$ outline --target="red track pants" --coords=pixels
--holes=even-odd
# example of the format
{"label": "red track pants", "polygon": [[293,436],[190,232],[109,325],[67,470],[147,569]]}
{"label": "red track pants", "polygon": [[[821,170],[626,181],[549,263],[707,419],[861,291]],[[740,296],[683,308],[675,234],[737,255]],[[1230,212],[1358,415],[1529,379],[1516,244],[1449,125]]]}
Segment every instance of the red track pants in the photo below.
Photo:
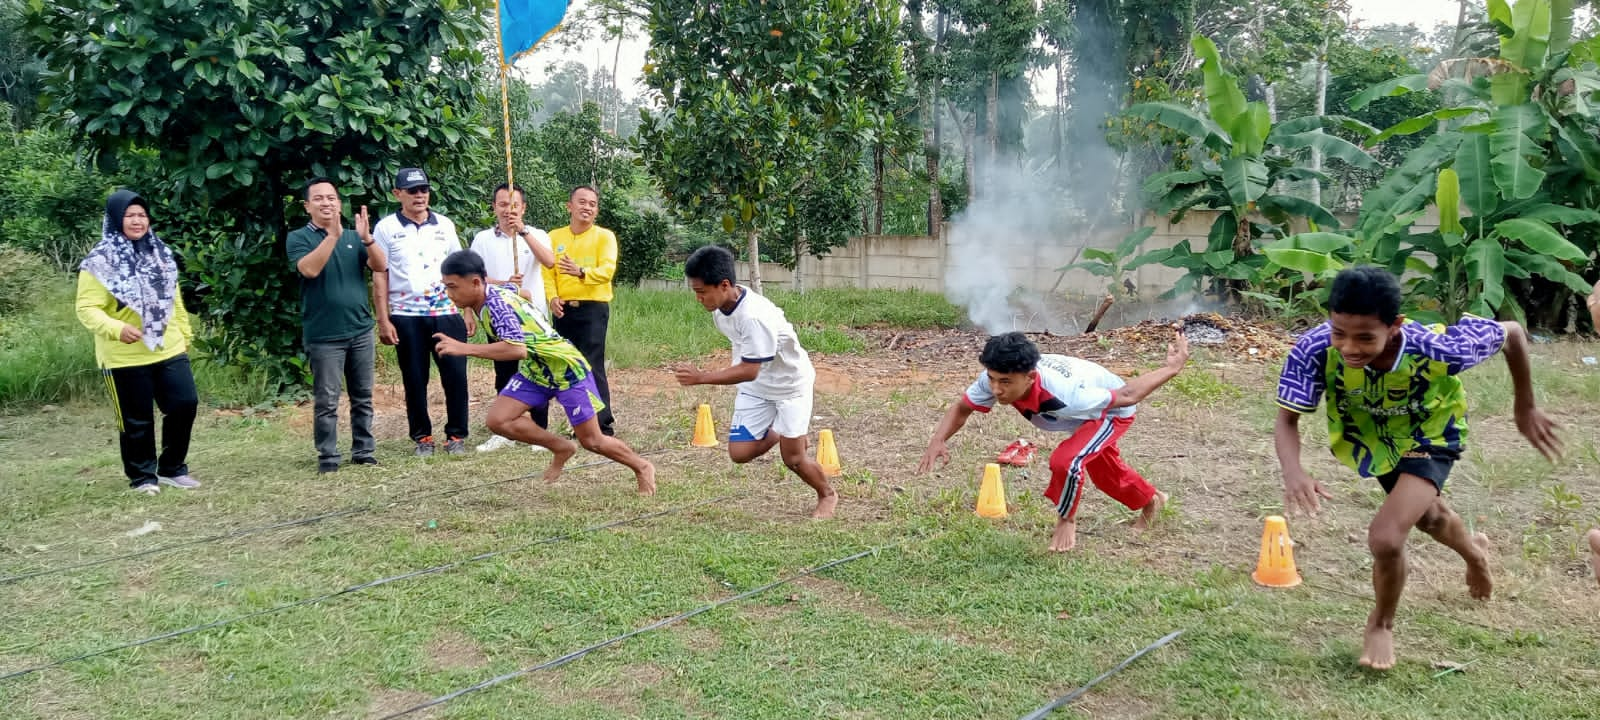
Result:
{"label": "red track pants", "polygon": [[1133,417],[1125,418],[1107,418],[1086,422],[1056,448],[1050,456],[1051,479],[1043,495],[1053,502],[1059,515],[1068,519],[1074,518],[1083,488],[1085,475],[1104,493],[1129,508],[1136,510],[1146,506],[1155,495],[1156,489],[1123,461],[1116,443],[1133,423]]}

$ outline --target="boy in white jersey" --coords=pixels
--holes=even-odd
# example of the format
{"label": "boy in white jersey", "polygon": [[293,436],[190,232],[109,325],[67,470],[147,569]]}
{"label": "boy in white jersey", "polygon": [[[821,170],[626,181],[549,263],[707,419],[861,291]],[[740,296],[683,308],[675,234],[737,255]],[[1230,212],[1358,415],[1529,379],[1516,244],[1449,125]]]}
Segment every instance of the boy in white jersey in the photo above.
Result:
{"label": "boy in white jersey", "polygon": [[1041,356],[1036,346],[1021,333],[1014,332],[990,337],[979,359],[985,369],[940,421],[916,471],[920,474],[950,462],[946,441],[960,429],[973,412],[987,413],[996,403],[1014,406],[1032,425],[1047,431],[1071,433],[1050,456],[1051,479],[1043,495],[1053,502],[1059,517],[1049,548],[1052,552],[1067,552],[1075,547],[1075,518],[1085,473],[1098,489],[1129,508],[1142,512],[1132,527],[1143,531],[1159,514],[1167,497],[1123,462],[1116,444],[1133,422],[1137,404],[1181,371],[1189,358],[1186,338],[1179,331],[1169,348],[1164,366],[1127,382],[1088,360],[1057,355]]}
{"label": "boy in white jersey", "polygon": [[709,246],[698,249],[686,260],[685,271],[690,286],[702,306],[712,313],[717,327],[732,343],[732,365],[719,371],[704,371],[684,365],[673,370],[680,385],[739,385],[729,437],[729,458],[741,465],[762,456],[777,444],[784,464],[817,492],[817,504],[811,517],[819,519],[831,518],[838,500],[821,467],[806,453],[816,371],[782,310],[766,298],[736,283],[733,254],[722,247]]}

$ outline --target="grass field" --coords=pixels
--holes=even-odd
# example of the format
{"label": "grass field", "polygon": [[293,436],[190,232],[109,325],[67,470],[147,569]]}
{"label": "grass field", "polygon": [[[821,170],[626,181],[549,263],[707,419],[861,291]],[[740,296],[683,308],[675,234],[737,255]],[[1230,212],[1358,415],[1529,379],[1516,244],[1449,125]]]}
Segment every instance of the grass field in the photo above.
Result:
{"label": "grass field", "polygon": [[[198,625],[226,624],[0,681],[5,718],[379,718],[868,549],[876,552],[412,715],[439,718],[1015,718],[1073,689],[1170,631],[1186,632],[1055,714],[1066,718],[1588,718],[1600,702],[1600,592],[1579,548],[1580,529],[1600,523],[1594,417],[1600,413],[1600,374],[1578,361],[1600,347],[1573,343],[1535,346],[1540,399],[1565,426],[1570,457],[1552,469],[1514,433],[1506,375],[1499,360],[1471,374],[1474,446],[1449,483],[1449,501],[1494,542],[1495,600],[1467,600],[1458,558],[1418,536],[1397,632],[1401,666],[1384,675],[1356,667],[1361,625],[1371,604],[1364,531],[1382,492],[1340,470],[1308,433],[1308,465],[1337,495],[1319,519],[1290,519],[1304,584],[1292,590],[1263,590],[1250,582],[1263,517],[1282,510],[1270,435],[1273,364],[1198,351],[1190,368],[1143,408],[1123,447],[1129,460],[1174,498],[1150,534],[1130,532],[1132,513],[1089,491],[1076,552],[1065,557],[1044,552],[1051,518],[1041,497],[1045,466],[1007,472],[1012,516],[989,522],[972,515],[979,466],[1015,436],[1049,442],[1009,410],[976,419],[952,444],[952,466],[928,477],[910,474],[940,412],[976,371],[971,357],[913,364],[883,352],[851,325],[950,323],[954,312],[914,296],[875,303],[908,306],[892,319],[824,303],[790,312],[813,338],[840,338],[817,356],[820,378],[814,429],[834,429],[845,465],[838,519],[810,522],[808,494],[774,461],[734,467],[722,451],[687,447],[695,405],[708,401],[725,431],[732,390],[676,388],[659,364],[724,348],[687,294],[631,297],[641,312],[615,315],[613,337],[619,433],[659,466],[659,495],[641,500],[626,469],[603,463],[571,471],[553,486],[518,477],[539,472],[544,461],[524,450],[422,461],[409,458],[396,388],[380,390],[380,466],[315,476],[308,408],[203,411],[190,463],[205,488],[146,497],[124,491],[110,418],[93,397],[46,412],[0,416],[0,454],[6,459],[0,520],[0,675]],[[7,578],[347,509],[350,515],[23,579]],[[442,570],[356,590],[359,584],[442,566]],[[128,533],[154,520],[162,529],[132,538]]]}

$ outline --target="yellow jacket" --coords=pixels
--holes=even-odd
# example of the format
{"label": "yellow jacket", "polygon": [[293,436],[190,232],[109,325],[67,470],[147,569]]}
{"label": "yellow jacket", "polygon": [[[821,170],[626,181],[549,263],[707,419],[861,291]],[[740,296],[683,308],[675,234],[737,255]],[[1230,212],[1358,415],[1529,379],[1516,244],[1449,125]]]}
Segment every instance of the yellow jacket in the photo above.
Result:
{"label": "yellow jacket", "polygon": [[141,318],[128,306],[118,307],[118,302],[106,287],[89,272],[79,272],[76,300],[76,314],[81,323],[93,333],[95,339],[96,357],[99,366],[104,369],[143,366],[160,362],[185,353],[192,334],[190,318],[184,306],[181,293],[176,293],[173,319],[163,337],[163,345],[153,352],[141,340],[130,344],[121,342],[120,334],[124,326],[141,327]]}
{"label": "yellow jacket", "polygon": [[[614,232],[595,225],[581,235],[573,236],[570,226],[549,231],[551,246],[558,259],[556,267],[542,269],[545,285],[545,298],[547,302],[554,297],[560,297],[563,301],[610,302],[613,298],[612,279],[616,271],[618,259],[618,245]],[[583,269],[585,275],[581,278],[558,272],[560,257],[569,257]]]}

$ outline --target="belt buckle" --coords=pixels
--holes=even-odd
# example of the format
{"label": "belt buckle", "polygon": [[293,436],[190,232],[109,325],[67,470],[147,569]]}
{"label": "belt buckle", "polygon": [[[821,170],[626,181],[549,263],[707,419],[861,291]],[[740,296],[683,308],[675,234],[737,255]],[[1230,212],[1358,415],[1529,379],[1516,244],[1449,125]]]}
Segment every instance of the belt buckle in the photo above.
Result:
{"label": "belt buckle", "polygon": [[568,307],[574,308],[579,307],[580,301],[572,300],[564,301],[564,304]]}

